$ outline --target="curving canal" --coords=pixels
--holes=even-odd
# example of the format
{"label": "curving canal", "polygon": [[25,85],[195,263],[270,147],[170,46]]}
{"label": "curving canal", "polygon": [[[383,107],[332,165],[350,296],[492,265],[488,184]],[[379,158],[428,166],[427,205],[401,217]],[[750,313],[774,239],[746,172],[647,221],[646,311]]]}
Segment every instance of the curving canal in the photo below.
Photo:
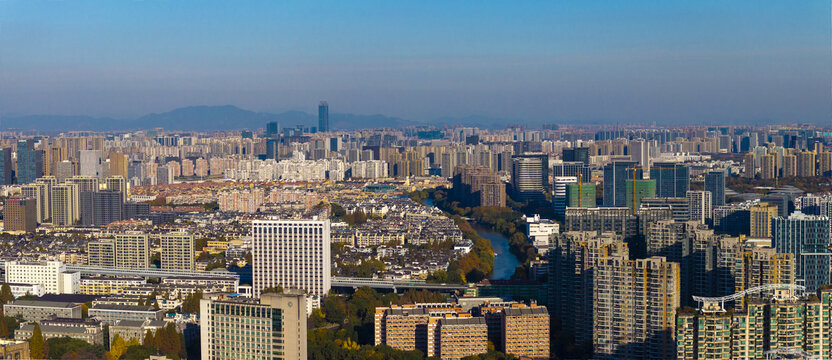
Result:
{"label": "curving canal", "polygon": [[[492,274],[491,279],[509,279],[514,273],[516,267],[520,264],[518,259],[510,252],[509,241],[505,236],[498,232],[493,231],[484,226],[472,221],[471,224],[474,230],[481,236],[490,242],[495,254],[494,268]],[[433,199],[424,199],[424,203],[430,206],[434,206]]]}

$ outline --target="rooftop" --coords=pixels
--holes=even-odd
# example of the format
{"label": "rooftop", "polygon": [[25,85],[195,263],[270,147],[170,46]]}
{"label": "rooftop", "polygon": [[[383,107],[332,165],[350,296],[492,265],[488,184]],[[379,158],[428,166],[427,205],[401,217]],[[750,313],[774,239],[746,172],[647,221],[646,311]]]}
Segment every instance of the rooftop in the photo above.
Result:
{"label": "rooftop", "polygon": [[90,310],[109,310],[124,311],[147,312],[152,312],[161,311],[151,306],[127,305],[105,304],[98,304],[93,306]]}
{"label": "rooftop", "polygon": [[7,305],[19,306],[32,307],[39,307],[62,308],[72,308],[78,306],[80,306],[76,304],[71,302],[43,301],[35,300],[17,300]]}

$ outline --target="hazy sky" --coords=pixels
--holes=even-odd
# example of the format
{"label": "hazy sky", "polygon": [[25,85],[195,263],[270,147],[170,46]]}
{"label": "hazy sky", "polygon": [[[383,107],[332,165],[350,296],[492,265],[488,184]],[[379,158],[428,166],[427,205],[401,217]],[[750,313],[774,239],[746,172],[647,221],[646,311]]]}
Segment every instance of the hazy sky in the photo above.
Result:
{"label": "hazy sky", "polygon": [[231,104],[257,111],[303,110],[314,113],[319,99],[327,99],[333,113],[383,114],[417,120],[473,115],[556,122],[599,120],[651,122],[744,121],[754,120],[832,122],[832,35],[829,0],[721,1],[357,1],[64,1],[0,0],[0,114],[71,114],[130,117],[186,106]]}

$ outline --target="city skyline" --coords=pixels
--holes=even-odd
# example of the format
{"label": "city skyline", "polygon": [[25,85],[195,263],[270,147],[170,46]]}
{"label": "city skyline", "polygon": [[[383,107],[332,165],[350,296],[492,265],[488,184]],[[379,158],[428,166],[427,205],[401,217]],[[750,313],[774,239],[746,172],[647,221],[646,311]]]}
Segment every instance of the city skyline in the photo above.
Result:
{"label": "city skyline", "polygon": [[138,2],[134,3],[7,1],[0,4],[0,19],[4,32],[0,40],[3,85],[0,89],[0,116],[44,114],[75,115],[129,119],[188,106],[230,104],[258,112],[302,111],[313,115],[319,99],[331,101],[335,113],[380,114],[417,123],[444,124],[453,119],[489,120],[498,124],[584,123],[588,122],[662,124],[828,123],[830,116],[830,32],[829,3],[814,1],[786,4],[774,2],[709,2],[689,5],[642,2],[624,5],[609,3],[583,4],[429,4],[401,3],[395,7],[380,3],[252,5],[208,2],[198,8],[192,3]]}

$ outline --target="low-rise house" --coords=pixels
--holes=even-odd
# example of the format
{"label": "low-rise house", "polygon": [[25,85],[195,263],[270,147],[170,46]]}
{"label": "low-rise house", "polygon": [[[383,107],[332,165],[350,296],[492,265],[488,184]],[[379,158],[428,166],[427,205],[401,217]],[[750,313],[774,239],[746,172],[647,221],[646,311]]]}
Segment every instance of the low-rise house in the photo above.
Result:
{"label": "low-rise house", "polygon": [[35,300],[17,300],[3,306],[5,316],[14,317],[20,316],[24,321],[38,321],[56,318],[68,318],[81,319],[82,313],[80,305],[68,302],[39,301]]}

